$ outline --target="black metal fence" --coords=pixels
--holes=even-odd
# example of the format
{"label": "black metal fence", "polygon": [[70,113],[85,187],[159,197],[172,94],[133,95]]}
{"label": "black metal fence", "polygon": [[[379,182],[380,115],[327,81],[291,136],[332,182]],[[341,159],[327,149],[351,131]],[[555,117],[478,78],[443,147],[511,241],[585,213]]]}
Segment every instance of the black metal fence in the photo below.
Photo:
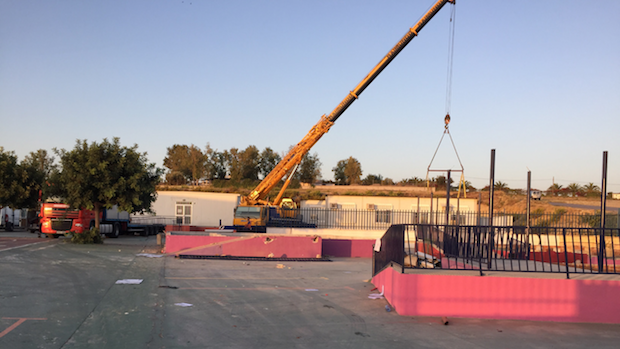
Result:
{"label": "black metal fence", "polygon": [[[469,226],[490,226],[489,215],[486,211],[481,213],[471,211],[453,211],[448,215],[443,211],[388,210],[364,210],[332,209],[305,207],[296,210],[295,216],[307,226],[313,226],[318,228],[333,229],[387,230],[393,224],[419,224]],[[538,213],[534,211],[530,215],[530,227],[536,227],[600,228],[601,214],[576,214],[568,213],[561,208],[552,213]],[[527,213],[494,212],[492,225],[498,227],[527,226]],[[620,228],[620,213],[609,211],[606,215],[606,228]]]}
{"label": "black metal fence", "polygon": [[[620,228],[567,228],[545,227],[498,227],[415,224],[413,225],[400,225],[389,230],[402,229],[404,252],[402,258],[396,253],[389,251],[380,252],[393,257],[389,260],[407,268],[431,268],[441,270],[475,270],[480,272],[487,271],[538,272],[565,273],[569,277],[570,273],[601,273],[620,274]],[[382,244],[381,249],[400,248],[393,240],[386,245]],[[373,264],[373,271],[385,267]]]}
{"label": "black metal fence", "polygon": [[373,254],[373,275],[375,275],[386,267],[392,263],[397,263],[402,269],[404,266],[403,261],[405,257],[405,249],[404,245],[405,239],[405,225],[392,225],[386,232],[379,241],[379,242],[375,243],[375,251]]}

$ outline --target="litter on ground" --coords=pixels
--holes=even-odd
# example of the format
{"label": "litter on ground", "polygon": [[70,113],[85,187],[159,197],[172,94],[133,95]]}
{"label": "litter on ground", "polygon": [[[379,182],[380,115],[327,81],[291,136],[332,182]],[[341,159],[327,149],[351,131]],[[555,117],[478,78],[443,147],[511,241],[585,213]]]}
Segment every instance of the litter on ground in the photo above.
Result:
{"label": "litter on ground", "polygon": [[183,303],[174,303],[174,305],[182,307],[189,307],[193,306],[193,304],[185,303],[181,302]]}
{"label": "litter on ground", "polygon": [[120,279],[115,282],[115,284],[132,284],[130,285],[141,284],[143,280],[144,279]]}
{"label": "litter on ground", "polygon": [[136,254],[136,256],[148,257],[149,258],[159,258],[165,256],[162,254],[157,254],[143,253],[139,253],[141,254]]}

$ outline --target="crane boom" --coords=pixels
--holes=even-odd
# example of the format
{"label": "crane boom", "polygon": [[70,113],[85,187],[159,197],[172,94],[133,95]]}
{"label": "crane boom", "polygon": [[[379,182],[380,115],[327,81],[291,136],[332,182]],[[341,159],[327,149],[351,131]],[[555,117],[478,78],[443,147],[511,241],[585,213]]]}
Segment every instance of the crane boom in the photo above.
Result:
{"label": "crane boom", "polygon": [[[370,72],[340,103],[329,115],[323,115],[317,124],[313,126],[303,139],[295,146],[288,153],[261,182],[250,194],[242,198],[241,204],[248,206],[266,204],[270,204],[265,199],[272,188],[273,189],[284,176],[291,173],[294,167],[300,163],[302,159],[323,135],[328,132],[331,127],[334,123],[371,83],[420,31],[441,9],[447,3],[455,3],[455,0],[438,0],[402,38]],[[282,193],[285,189],[286,185],[281,190]],[[282,196],[278,194],[278,199]]]}

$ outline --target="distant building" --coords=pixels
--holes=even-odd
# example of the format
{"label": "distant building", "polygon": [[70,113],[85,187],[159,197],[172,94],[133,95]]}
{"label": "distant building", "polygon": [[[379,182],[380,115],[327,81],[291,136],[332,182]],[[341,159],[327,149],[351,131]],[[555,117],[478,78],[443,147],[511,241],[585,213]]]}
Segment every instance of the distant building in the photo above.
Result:
{"label": "distant building", "polygon": [[611,198],[615,200],[620,200],[620,193],[611,193]]}
{"label": "distant building", "polygon": [[236,194],[203,192],[181,191],[158,191],[158,195],[156,200],[152,205],[152,210],[159,216],[173,218],[176,224],[197,226],[216,227],[222,225],[233,225],[233,220],[234,210],[238,205],[240,201],[240,195]]}

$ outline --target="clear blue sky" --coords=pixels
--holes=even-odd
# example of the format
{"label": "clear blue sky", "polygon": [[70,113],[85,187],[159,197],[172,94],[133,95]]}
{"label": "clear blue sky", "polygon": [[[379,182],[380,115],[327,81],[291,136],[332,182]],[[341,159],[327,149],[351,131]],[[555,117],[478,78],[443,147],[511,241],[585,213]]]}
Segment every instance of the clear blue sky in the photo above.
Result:
{"label": "clear blue sky", "polygon": [[[0,0],[0,146],[16,152],[20,159],[36,149],[73,148],[76,139],[95,141],[119,136],[123,145],[136,145],[161,167],[167,148],[175,144],[209,145],[220,150],[253,145],[282,152],[300,140],[323,114],[329,114],[434,2],[430,0],[406,1],[155,1],[151,0],[81,1]],[[620,192],[620,0],[556,0],[534,1],[458,0],[457,5],[450,130],[465,170],[465,177],[479,188],[489,183],[490,149],[496,149],[496,178],[515,188],[525,188],[528,167],[532,172],[534,188],[547,189],[554,181],[565,186],[572,182],[601,184],[602,151],[609,150],[608,191]],[[364,175],[377,174],[397,180],[414,176],[423,178],[443,132],[450,9],[447,5],[355,102],[313,149],[322,161],[323,177],[333,179],[332,169],[338,161],[353,156],[361,162]],[[432,166],[437,169],[460,168],[446,138]]]}

